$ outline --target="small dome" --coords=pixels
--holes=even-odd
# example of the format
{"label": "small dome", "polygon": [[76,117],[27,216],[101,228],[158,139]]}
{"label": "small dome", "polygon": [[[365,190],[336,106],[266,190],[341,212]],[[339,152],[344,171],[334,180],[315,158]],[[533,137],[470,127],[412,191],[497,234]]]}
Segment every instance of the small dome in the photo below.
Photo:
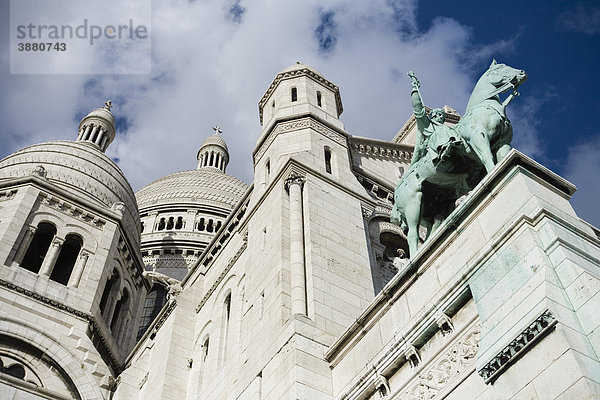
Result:
{"label": "small dome", "polygon": [[221,208],[232,210],[242,197],[248,187],[245,183],[214,168],[202,168],[202,169],[177,172],[158,179],[136,193],[139,209],[152,206],[173,204],[177,205],[187,203],[211,205]]}
{"label": "small dome", "polygon": [[283,74],[294,71],[307,69],[312,72],[320,76],[320,77],[324,77],[323,76],[319,71],[312,67],[304,64],[300,62],[296,62],[296,63],[287,67],[280,72],[280,74]]}
{"label": "small dome", "polygon": [[228,152],[228,148],[225,141],[220,134],[213,134],[206,139],[202,145],[201,148],[210,145],[216,145],[221,147]]}
{"label": "small dome", "polygon": [[91,143],[82,141],[53,141],[26,147],[12,154],[0,161],[0,180],[24,177],[30,175],[41,166],[45,171],[46,179],[51,183],[90,202],[95,205],[104,208],[112,208],[115,203],[124,203],[122,222],[126,231],[133,243],[139,245],[141,227],[134,192],[119,167],[107,156]]}
{"label": "small dome", "polygon": [[98,146],[103,153],[115,137],[116,125],[114,117],[111,112],[112,103],[109,99],[103,108],[99,108],[94,110],[89,113],[81,120],[79,124],[77,141],[84,141],[92,143]]}
{"label": "small dome", "polygon": [[82,119],[82,121],[87,118],[90,117],[97,117],[102,118],[106,120],[114,127],[115,125],[115,120],[113,115],[110,111],[110,110],[105,107],[101,108],[99,108],[91,111],[91,112],[87,114],[87,116]]}

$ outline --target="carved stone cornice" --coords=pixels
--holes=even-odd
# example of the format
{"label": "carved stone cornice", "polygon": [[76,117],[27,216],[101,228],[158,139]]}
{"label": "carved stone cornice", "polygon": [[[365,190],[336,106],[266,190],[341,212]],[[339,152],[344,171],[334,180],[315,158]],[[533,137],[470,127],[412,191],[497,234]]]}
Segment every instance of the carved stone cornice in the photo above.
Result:
{"label": "carved stone cornice", "polygon": [[295,184],[300,185],[300,188],[302,188],[306,180],[306,177],[298,174],[294,172],[292,172],[289,177],[285,179],[284,183],[285,189],[289,192],[290,187]]}
{"label": "carved stone cornice", "polygon": [[40,191],[40,202],[62,213],[79,219],[87,224],[97,228],[101,228],[106,224],[106,220],[83,209],[74,204],[47,193]]}
{"label": "carved stone cornice", "polygon": [[430,360],[423,360],[413,345],[406,346],[402,352],[388,352],[384,357],[390,358],[387,363],[380,360],[373,362],[373,369],[363,376],[348,390],[337,399],[344,400],[355,400],[367,398],[373,393],[379,389],[382,379],[389,378],[390,370],[383,365],[402,364],[407,361],[415,371],[415,375],[406,383],[392,391],[387,386],[388,398],[417,400],[424,399],[432,399],[437,395],[451,390],[461,377],[473,371],[479,346],[480,324],[473,324],[448,343],[438,356]]}
{"label": "carved stone cornice", "polygon": [[0,202],[10,200],[15,197],[16,193],[17,193],[17,189],[8,189],[10,190],[0,191]]}
{"label": "carved stone cornice", "polygon": [[345,146],[347,138],[342,133],[330,128],[311,117],[307,116],[302,118],[284,122],[277,123],[268,136],[263,142],[253,156],[254,164],[262,157],[266,150],[275,139],[278,134],[290,132],[302,129],[310,128],[335,142]]}
{"label": "carved stone cornice", "polygon": [[400,391],[401,395],[394,398],[409,399],[432,399],[439,395],[444,396],[440,393],[449,391],[453,386],[452,384],[465,372],[472,369],[475,363],[479,345],[479,341],[480,327],[476,324],[469,332],[449,347],[443,354],[443,355],[420,371],[417,377],[407,385],[408,389]]}
{"label": "carved stone cornice", "polygon": [[352,152],[361,156],[368,157],[373,157],[385,159],[390,159],[396,161],[400,161],[410,163],[412,156],[412,146],[401,144],[370,139],[353,137],[350,140],[350,144]]}
{"label": "carved stone cornice", "polygon": [[522,332],[477,372],[484,378],[485,383],[489,383],[498,377],[503,370],[507,368],[516,358],[524,353],[538,340],[547,332],[554,327],[557,321],[555,317],[550,310],[546,310],[537,318]]}

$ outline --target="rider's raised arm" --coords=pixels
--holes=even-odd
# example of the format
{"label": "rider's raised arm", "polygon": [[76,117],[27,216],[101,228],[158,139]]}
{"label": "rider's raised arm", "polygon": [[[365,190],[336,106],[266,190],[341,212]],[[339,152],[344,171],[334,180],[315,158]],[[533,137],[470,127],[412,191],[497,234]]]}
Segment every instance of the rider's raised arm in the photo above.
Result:
{"label": "rider's raised arm", "polygon": [[408,74],[411,79],[411,83],[412,87],[411,96],[413,107],[413,112],[417,121],[418,127],[420,131],[424,130],[429,124],[429,120],[427,117],[425,107],[419,90],[420,86],[420,82],[411,70]]}

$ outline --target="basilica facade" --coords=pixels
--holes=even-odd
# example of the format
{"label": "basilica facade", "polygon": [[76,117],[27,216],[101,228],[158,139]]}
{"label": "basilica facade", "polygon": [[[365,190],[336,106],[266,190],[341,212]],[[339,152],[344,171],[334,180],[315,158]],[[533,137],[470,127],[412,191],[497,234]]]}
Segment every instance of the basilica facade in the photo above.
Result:
{"label": "basilica facade", "polygon": [[[26,147],[0,161],[0,399],[442,399],[600,399],[600,279],[600,231],[577,217],[569,202],[575,186],[514,149],[465,197],[415,254],[409,254],[405,231],[390,222],[394,187],[411,163],[417,121],[413,117],[388,141],[352,136],[340,120],[343,109],[339,88],[313,68],[298,62],[277,74],[258,103],[261,128],[252,156],[255,180],[249,185],[226,173],[229,157],[227,145],[217,127],[198,149],[196,169],[166,175],[134,193],[119,167],[103,153],[116,136],[110,102],[83,118],[72,141],[53,141]],[[449,107],[444,108],[447,126],[457,123],[461,117]]]}

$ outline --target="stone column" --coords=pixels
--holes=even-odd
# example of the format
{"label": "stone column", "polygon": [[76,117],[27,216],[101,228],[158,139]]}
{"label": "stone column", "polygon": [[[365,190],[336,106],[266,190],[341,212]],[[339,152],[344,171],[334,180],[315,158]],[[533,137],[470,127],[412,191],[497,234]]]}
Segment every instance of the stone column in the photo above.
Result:
{"label": "stone column", "polygon": [[20,264],[22,261],[26,251],[28,248],[33,238],[37,228],[29,226],[25,232],[23,239],[19,248],[14,258],[14,263]]}
{"label": "stone column", "polygon": [[289,193],[290,201],[290,258],[291,280],[291,304],[292,314],[307,315],[305,265],[304,244],[303,215],[302,190],[305,178],[297,175],[291,175],[285,182],[286,189]]}
{"label": "stone column", "polygon": [[150,228],[150,233],[155,231],[156,227],[155,228],[156,221],[158,214],[158,212],[153,212],[148,214],[152,217],[149,221],[148,219],[148,228]]}
{"label": "stone column", "polygon": [[80,281],[89,257],[89,255],[86,251],[82,251],[77,262],[68,282],[67,287],[77,287]]}
{"label": "stone column", "polygon": [[98,132],[100,128],[99,126],[94,126],[91,133],[90,134],[88,138],[88,140],[94,142],[96,138],[96,136],[95,136]]}
{"label": "stone column", "polygon": [[81,138],[81,140],[87,140],[90,134],[92,127],[91,125],[86,125],[85,128],[85,130]]}
{"label": "stone column", "polygon": [[[105,318],[106,323],[109,329],[112,321],[113,315],[115,311],[115,308],[120,299],[121,299],[122,295],[121,289],[119,289],[119,291],[116,296],[112,297],[112,301],[109,301],[109,304],[107,304],[107,310],[108,310],[107,314]],[[113,289],[115,288],[111,288],[111,294],[112,296]]]}
{"label": "stone column", "polygon": [[49,277],[51,274],[60,251],[63,243],[64,243],[64,239],[59,238],[55,237],[52,242],[52,243],[46,255],[40,268],[39,275],[43,275]]}
{"label": "stone column", "polygon": [[101,140],[103,139],[105,131],[105,129],[101,128],[98,130],[98,134],[94,141],[94,143],[100,146]]}

